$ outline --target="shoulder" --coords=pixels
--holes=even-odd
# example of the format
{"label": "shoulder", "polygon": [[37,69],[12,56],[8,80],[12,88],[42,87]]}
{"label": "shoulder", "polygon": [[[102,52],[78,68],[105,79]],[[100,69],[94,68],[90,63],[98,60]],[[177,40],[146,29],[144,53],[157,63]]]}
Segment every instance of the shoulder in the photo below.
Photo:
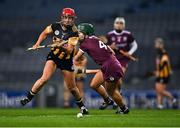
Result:
{"label": "shoulder", "polygon": [[127,36],[128,40],[131,42],[133,42],[135,39],[133,35],[130,31],[126,30],[124,30],[122,31],[123,35]]}
{"label": "shoulder", "polygon": [[85,39],[90,40],[99,40],[99,38],[97,36],[93,35],[91,36],[90,36],[87,38]]}
{"label": "shoulder", "polygon": [[53,26],[60,26],[61,25],[60,22],[54,22],[50,25]]}
{"label": "shoulder", "polygon": [[114,30],[112,30],[108,32],[107,35],[111,35],[114,34]]}
{"label": "shoulder", "polygon": [[85,38],[83,42],[80,44],[80,48],[87,48],[89,46],[89,42],[93,41],[92,40],[92,38],[88,37],[86,38]]}
{"label": "shoulder", "polygon": [[127,30],[123,30],[122,33],[130,35],[133,34],[131,32]]}
{"label": "shoulder", "polygon": [[61,28],[61,26],[60,22],[55,22],[51,24],[51,27],[53,31],[57,29]]}

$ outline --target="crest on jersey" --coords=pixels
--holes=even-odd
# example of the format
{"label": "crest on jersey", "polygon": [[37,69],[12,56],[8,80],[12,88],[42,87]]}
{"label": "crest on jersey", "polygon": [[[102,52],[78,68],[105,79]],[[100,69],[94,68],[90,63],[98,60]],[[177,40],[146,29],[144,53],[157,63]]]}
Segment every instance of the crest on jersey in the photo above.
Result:
{"label": "crest on jersey", "polygon": [[55,35],[59,35],[60,31],[59,33],[59,30],[55,30],[54,34],[55,32]]}
{"label": "crest on jersey", "polygon": [[111,76],[109,79],[111,80],[109,81],[114,81],[115,79],[115,78]]}
{"label": "crest on jersey", "polygon": [[112,37],[111,40],[114,41],[117,39],[114,37]]}
{"label": "crest on jersey", "polygon": [[123,37],[123,41],[126,42],[127,41],[127,37]]}

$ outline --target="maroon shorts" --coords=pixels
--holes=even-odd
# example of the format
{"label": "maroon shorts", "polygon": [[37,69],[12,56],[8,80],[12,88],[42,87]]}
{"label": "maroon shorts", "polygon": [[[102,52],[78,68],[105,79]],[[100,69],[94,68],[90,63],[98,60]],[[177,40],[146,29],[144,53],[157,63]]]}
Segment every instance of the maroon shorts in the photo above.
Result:
{"label": "maroon shorts", "polygon": [[104,80],[108,82],[113,82],[117,81],[124,76],[122,69],[122,67],[118,60],[114,57],[110,58],[102,65],[101,70],[103,74]]}

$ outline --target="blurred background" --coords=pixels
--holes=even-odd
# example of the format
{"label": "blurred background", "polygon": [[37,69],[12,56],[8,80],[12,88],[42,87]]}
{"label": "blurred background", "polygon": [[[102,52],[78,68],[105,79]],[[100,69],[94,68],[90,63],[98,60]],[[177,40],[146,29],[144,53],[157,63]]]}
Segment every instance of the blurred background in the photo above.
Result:
{"label": "blurred background", "polygon": [[[103,35],[113,29],[113,21],[117,16],[121,16],[125,17],[126,23],[126,29],[132,32],[138,43],[138,49],[135,54],[140,59],[139,62],[130,62],[123,86],[123,94],[126,98],[126,101],[130,107],[147,108],[154,108],[156,102],[155,98],[154,85],[155,83],[154,78],[145,78],[144,75],[147,71],[153,71],[155,68],[155,59],[154,40],[157,36],[163,38],[165,42],[165,47],[170,55],[173,71],[172,79],[168,86],[168,88],[179,101],[180,99],[180,50],[180,0],[110,0],[62,0],[5,0],[0,0],[0,82],[0,107],[17,107],[19,106],[17,101],[22,98],[31,87],[34,82],[40,77],[44,66],[47,54],[49,50],[45,49],[34,52],[25,52],[26,49],[34,44],[42,30],[48,25],[54,22],[59,21],[60,17],[60,11],[65,7],[70,7],[74,8],[77,14],[78,18],[76,21],[77,24],[81,22],[90,22],[95,26],[97,35]],[[63,106],[63,77],[58,69],[52,78],[40,92],[37,96],[34,101],[30,103],[28,107],[59,107]],[[89,107],[96,108],[102,100],[94,91],[90,89],[89,84],[92,75],[88,75],[85,84],[85,93],[86,105]],[[98,67],[92,60],[88,58],[88,68],[95,69]],[[169,102],[165,100],[166,107],[169,107]],[[46,43],[51,39],[47,39],[44,43]],[[73,104],[73,98],[72,100],[72,106]]]}

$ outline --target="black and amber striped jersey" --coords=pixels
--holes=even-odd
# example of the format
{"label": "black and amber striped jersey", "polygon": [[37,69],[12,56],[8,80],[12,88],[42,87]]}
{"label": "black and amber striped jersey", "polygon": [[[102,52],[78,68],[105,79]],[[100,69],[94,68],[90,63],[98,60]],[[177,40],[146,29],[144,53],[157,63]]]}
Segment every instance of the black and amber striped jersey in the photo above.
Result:
{"label": "black and amber striped jersey", "polygon": [[159,78],[166,78],[170,76],[171,72],[171,66],[169,57],[166,51],[163,51],[157,55],[156,60],[156,71],[157,73],[156,77]]}
{"label": "black and amber striped jersey", "polygon": [[[63,27],[60,22],[56,22],[56,23],[51,24],[51,26],[53,33],[53,38],[61,40],[67,40],[71,37],[76,37],[78,36],[78,32],[76,27],[75,25],[71,26],[67,26],[66,28]],[[76,46],[76,43],[71,42],[67,42],[69,43],[63,45],[63,47],[56,47],[51,49],[51,52],[60,59],[65,59],[65,60],[69,59],[73,59],[71,58],[73,57],[75,53],[75,49],[72,51],[74,52],[68,53],[66,49],[67,45],[71,45]]]}

